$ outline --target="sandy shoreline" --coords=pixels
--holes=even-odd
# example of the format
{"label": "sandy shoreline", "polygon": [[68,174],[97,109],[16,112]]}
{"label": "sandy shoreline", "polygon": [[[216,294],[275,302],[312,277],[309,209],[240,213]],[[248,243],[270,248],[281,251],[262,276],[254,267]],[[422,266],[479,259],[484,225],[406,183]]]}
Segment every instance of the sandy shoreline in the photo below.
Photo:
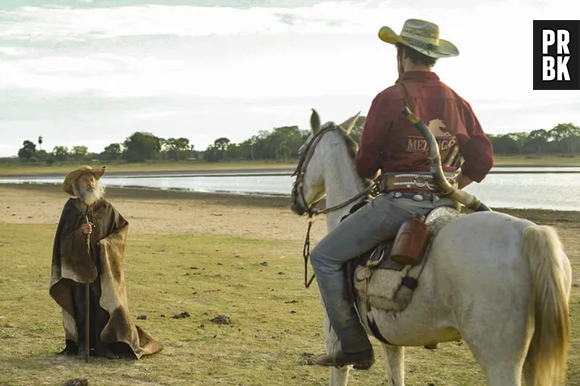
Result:
{"label": "sandy shoreline", "polygon": [[[105,196],[131,222],[131,231],[138,233],[223,234],[281,240],[302,240],[306,229],[306,219],[295,215],[290,210],[290,197],[280,197],[203,193],[132,188],[120,188],[108,187]],[[13,223],[57,223],[62,208],[68,197],[61,189],[60,185],[0,185],[0,222]],[[496,209],[496,210],[531,220],[539,224],[555,226],[563,236],[568,235],[576,240],[580,221],[580,211],[561,211],[530,209]],[[314,227],[314,238],[317,239],[325,233],[324,218],[320,217]]]}
{"label": "sandy shoreline", "polygon": [[[273,166],[271,167],[247,168],[234,168],[214,169],[210,168],[192,169],[158,169],[144,170],[138,169],[130,171],[124,170],[120,171],[110,170],[106,173],[108,177],[150,177],[159,175],[170,176],[177,176],[181,175],[194,176],[210,176],[247,175],[291,175],[296,168],[283,166],[279,167]],[[559,174],[580,173],[580,171],[570,169],[579,167],[576,165],[549,165],[501,164],[494,166],[494,169],[490,171],[490,174],[537,174],[554,173]],[[0,172],[0,179],[5,178],[30,178],[34,179],[47,178],[58,178],[63,177],[68,173],[65,171],[56,172],[48,171],[40,171],[42,172],[22,173],[4,173]],[[553,170],[549,171],[541,170],[501,170],[510,168],[536,169],[541,168],[560,168],[563,170]]]}
{"label": "sandy shoreline", "polygon": [[[106,193],[107,199],[112,200],[116,199],[171,200],[201,201],[205,203],[212,202],[222,205],[246,206],[268,208],[290,208],[290,197],[285,195],[272,195],[250,194],[244,195],[232,193],[221,193],[199,192],[177,189],[166,189],[131,187],[106,187]],[[0,184],[0,200],[7,191],[36,192],[68,196],[62,190],[60,184],[10,184]],[[543,209],[528,209],[492,208],[498,211],[521,216],[526,213],[530,216],[536,218],[551,218],[556,219],[560,213],[567,218],[577,218],[580,222],[580,211],[574,211]]]}
{"label": "sandy shoreline", "polygon": [[[274,175],[287,174],[292,174],[295,168],[258,168],[254,169],[246,168],[234,168],[232,169],[198,169],[154,170],[117,171],[108,171],[105,176],[112,177],[140,176],[147,177],[159,175],[176,176],[180,175],[199,176],[217,176],[243,174],[243,175],[254,174],[263,175],[270,174]],[[66,176],[67,172],[50,172],[48,173],[35,173],[27,174],[23,173],[17,174],[4,174],[0,173],[0,178],[57,178]]]}
{"label": "sandy shoreline", "polygon": [[[131,233],[182,234],[225,234],[234,236],[283,240],[302,240],[306,227],[306,219],[295,215],[290,210],[290,197],[267,197],[228,195],[140,189],[114,188],[108,187],[106,193],[106,198],[129,220]],[[0,185],[0,223],[37,223],[56,224],[68,196],[58,185]],[[315,228],[315,238],[321,237],[325,229],[321,220]]]}

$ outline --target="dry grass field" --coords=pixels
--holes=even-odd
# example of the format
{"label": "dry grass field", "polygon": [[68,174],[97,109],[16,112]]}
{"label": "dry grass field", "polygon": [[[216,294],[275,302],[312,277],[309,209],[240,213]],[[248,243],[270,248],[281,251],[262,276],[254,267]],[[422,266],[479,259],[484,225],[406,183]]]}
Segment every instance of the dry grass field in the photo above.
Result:
{"label": "dry grass field", "polygon": [[[323,352],[321,309],[315,287],[307,290],[303,287],[302,243],[306,229],[305,220],[290,213],[288,199],[213,195],[156,191],[108,189],[107,197],[130,222],[130,231],[124,263],[130,309],[133,319],[146,314],[146,320],[134,321],[166,347],[162,352],[138,361],[94,359],[88,365],[80,358],[54,355],[65,346],[59,308],[48,294],[52,242],[56,226],[66,195],[56,186],[3,186],[0,191],[0,385],[63,385],[70,378],[87,377],[90,385],[327,385],[329,372],[323,368],[301,365],[299,361],[305,353],[317,354]],[[437,351],[409,347],[406,354],[407,386],[464,386],[484,385],[482,374],[466,346],[460,343],[442,344]],[[538,223],[556,226],[576,272],[580,271],[580,212],[535,211],[507,211]],[[569,358],[568,385],[580,385],[580,281],[576,275],[571,303],[573,333]],[[378,363],[368,372],[351,372],[351,385],[387,385],[380,350],[377,343]],[[313,243],[326,232],[322,218],[314,226]],[[220,315],[229,316],[232,324],[216,324],[211,320]],[[172,318],[186,311],[190,317]]]}

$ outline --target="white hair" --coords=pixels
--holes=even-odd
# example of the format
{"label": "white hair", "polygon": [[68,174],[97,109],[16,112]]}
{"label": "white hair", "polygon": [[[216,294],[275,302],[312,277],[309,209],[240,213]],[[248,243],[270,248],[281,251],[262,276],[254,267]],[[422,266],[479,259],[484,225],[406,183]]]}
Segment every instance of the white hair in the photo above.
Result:
{"label": "white hair", "polygon": [[100,199],[103,198],[105,190],[105,186],[101,184],[99,180],[96,180],[94,189],[86,188],[80,189],[76,180],[73,184],[73,191],[74,195],[82,200],[86,205],[90,206]]}

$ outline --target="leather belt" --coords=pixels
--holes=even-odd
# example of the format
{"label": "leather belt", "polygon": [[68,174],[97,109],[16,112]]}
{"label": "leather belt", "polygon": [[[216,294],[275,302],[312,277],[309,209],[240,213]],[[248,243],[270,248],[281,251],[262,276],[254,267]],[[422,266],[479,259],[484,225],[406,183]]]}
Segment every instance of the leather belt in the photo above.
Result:
{"label": "leather belt", "polygon": [[[437,187],[433,177],[429,174],[425,173],[411,173],[388,173],[381,175],[380,186],[382,192],[403,191],[419,192],[436,193],[440,193],[440,189]],[[455,174],[450,173],[446,173],[446,176],[451,185],[456,186]]]}
{"label": "leather belt", "polygon": [[437,193],[415,192],[408,192],[392,191],[390,192],[386,192],[383,194],[387,194],[391,197],[396,198],[400,198],[411,199],[417,202],[423,202],[421,201],[432,202],[438,202],[441,197]]}

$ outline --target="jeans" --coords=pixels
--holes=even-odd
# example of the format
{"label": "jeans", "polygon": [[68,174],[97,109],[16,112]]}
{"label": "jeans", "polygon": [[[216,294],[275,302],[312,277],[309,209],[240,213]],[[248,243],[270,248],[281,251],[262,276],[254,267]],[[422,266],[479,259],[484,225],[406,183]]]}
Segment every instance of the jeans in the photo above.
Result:
{"label": "jeans", "polygon": [[330,322],[340,340],[343,353],[353,353],[370,349],[371,345],[363,326],[360,321],[348,292],[343,265],[349,260],[370,250],[383,241],[394,238],[403,222],[413,218],[415,213],[425,215],[433,209],[440,206],[453,206],[455,202],[446,198],[440,199],[436,196],[428,197],[422,201],[416,201],[410,198],[395,198],[393,192],[381,195],[345,219],[332,231],[325,236],[311,252],[311,263],[315,273],[321,294]]}

